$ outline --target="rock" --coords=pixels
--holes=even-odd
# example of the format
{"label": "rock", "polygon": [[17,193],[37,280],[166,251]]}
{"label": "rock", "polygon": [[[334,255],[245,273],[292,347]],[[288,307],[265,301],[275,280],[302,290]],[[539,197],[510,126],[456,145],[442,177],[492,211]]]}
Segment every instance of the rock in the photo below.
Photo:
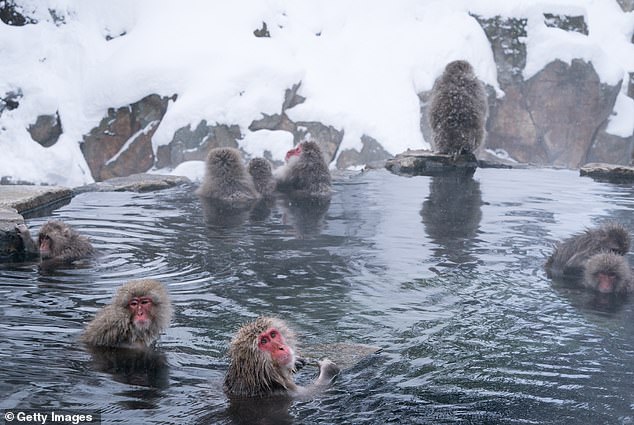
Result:
{"label": "rock", "polygon": [[616,183],[625,182],[634,182],[634,166],[626,166],[602,163],[589,163],[580,168],[580,176],[587,176],[599,181],[616,182]]}
{"label": "rock", "polygon": [[634,11],[634,0],[617,0],[617,1],[621,8],[624,12],[630,12]]}
{"label": "rock", "polygon": [[11,110],[16,109],[19,105],[19,100],[23,96],[22,91],[18,89],[17,91],[13,92],[9,92],[4,95],[4,97],[0,98],[0,116],[4,110]]}
{"label": "rock", "polygon": [[461,155],[455,159],[450,155],[434,153],[426,150],[408,150],[386,161],[385,168],[397,175],[412,176],[422,175],[427,176],[435,176],[456,173],[469,176],[474,174],[478,164],[476,157],[471,153]]}
{"label": "rock", "polygon": [[181,128],[176,131],[172,140],[168,145],[159,146],[157,150],[157,155],[156,164],[157,168],[174,167],[184,161],[199,160],[204,160],[209,150],[216,147],[238,147],[238,140],[242,138],[241,132],[239,126],[235,125],[230,125],[218,124],[211,126],[207,124],[206,120],[202,120],[192,132],[190,125]]}
{"label": "rock", "polygon": [[629,165],[634,151],[634,135],[626,138],[611,134],[606,132],[607,122],[605,122],[595,136],[594,141],[588,152],[586,161],[591,163],[598,162],[608,163],[618,165]]}
{"label": "rock", "polygon": [[27,214],[44,209],[56,208],[69,202],[71,198],[72,194],[69,188],[58,186],[43,186],[21,185],[0,185],[0,208],[15,208],[19,214]]}
{"label": "rock", "polygon": [[589,35],[587,25],[585,21],[585,16],[581,15],[572,16],[568,15],[555,14],[549,13],[544,13],[545,22],[546,26],[550,27],[559,28],[566,31],[577,32],[582,33],[580,34]]}
{"label": "rock", "polygon": [[268,30],[266,22],[262,22],[262,27],[253,31],[255,37],[262,38],[270,38],[270,34]]}
{"label": "rock", "polygon": [[117,177],[100,182],[95,183],[78,187],[73,190],[74,195],[87,192],[103,192],[112,191],[119,192],[123,191],[138,192],[145,192],[164,189],[178,185],[192,183],[187,177],[181,176],[164,175],[141,173],[122,177]]}
{"label": "rock", "polygon": [[166,111],[169,100],[174,100],[175,96],[170,98],[152,94],[129,106],[108,110],[107,116],[103,118],[98,127],[91,130],[89,134],[84,136],[83,141],[80,146],[93,177],[97,181],[119,176],[124,176],[149,170],[154,164],[154,156],[151,141],[152,136]]}
{"label": "rock", "polygon": [[24,224],[24,219],[14,208],[0,207],[0,261],[12,261],[17,260],[24,256],[25,252],[24,245],[21,239],[15,229],[15,226],[19,224]]}
{"label": "rock", "polygon": [[327,163],[329,163],[333,160],[336,153],[343,138],[344,133],[343,130],[338,130],[332,126],[328,126],[319,122],[297,122],[297,129],[294,135],[294,143],[296,144],[304,140],[312,140],[319,144]]}
{"label": "rock", "polygon": [[28,129],[32,139],[44,147],[51,147],[56,143],[63,131],[60,118],[58,112],[53,115],[42,115],[38,116],[35,123],[30,125]]}
{"label": "rock", "polygon": [[361,141],[363,146],[360,152],[355,149],[347,149],[342,151],[339,155],[336,163],[337,169],[345,169],[351,166],[360,165],[362,164],[372,166],[380,163],[384,164],[387,159],[391,158],[391,155],[374,139],[363,134]]}
{"label": "rock", "polygon": [[23,9],[20,5],[16,5],[15,0],[5,0],[0,2],[0,20],[7,25],[12,26],[23,26],[29,24],[37,23],[37,21],[25,15]]}

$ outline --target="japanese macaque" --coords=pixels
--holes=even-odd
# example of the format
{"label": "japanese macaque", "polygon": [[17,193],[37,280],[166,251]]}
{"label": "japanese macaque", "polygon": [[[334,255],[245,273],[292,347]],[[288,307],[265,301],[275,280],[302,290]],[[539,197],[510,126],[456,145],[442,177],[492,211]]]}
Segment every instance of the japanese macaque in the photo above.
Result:
{"label": "japanese macaque", "polygon": [[563,278],[579,278],[583,276],[588,261],[593,255],[605,252],[611,252],[621,256],[625,255],[629,251],[630,245],[630,235],[623,226],[617,223],[607,223],[593,229],[588,229],[581,233],[574,235],[556,246],[554,251],[547,261],[545,265],[548,277]]}
{"label": "japanese macaque", "polygon": [[277,183],[276,189],[287,194],[291,197],[296,199],[319,200],[329,200],[331,196],[331,177],[328,168],[318,144],[311,141],[306,141],[299,144],[293,149],[289,150],[286,155],[286,164],[276,170],[274,175]]}
{"label": "japanese macaque", "polygon": [[28,229],[24,224],[16,225],[16,230],[20,236],[23,242],[24,248],[27,253],[39,254],[43,264],[62,263],[70,263],[94,255],[94,250],[89,240],[75,231],[72,227],[67,224],[57,220],[51,220],[43,225],[39,231],[37,242],[31,239],[30,233]]}
{"label": "japanese macaque", "polygon": [[275,189],[275,181],[273,177],[272,168],[270,162],[264,158],[257,157],[250,160],[248,164],[247,169],[253,180],[256,190],[264,197],[270,197],[273,193]]}
{"label": "japanese macaque", "polygon": [[294,334],[281,319],[266,317],[259,317],[254,321],[243,326],[239,329],[231,342],[229,350],[230,364],[224,382],[224,391],[231,397],[261,397],[274,395],[307,396],[327,387],[339,372],[339,368],[327,358],[319,361],[319,376],[310,386],[302,387],[295,384],[293,374],[299,367],[306,364],[306,359],[296,356]]}
{"label": "japanese macaque", "polygon": [[158,338],[161,332],[167,328],[171,319],[172,311],[171,303],[167,291],[159,281],[150,279],[145,279],[128,282],[119,288],[111,303],[100,310],[92,321],[87,325],[81,339],[89,346],[108,347],[143,348],[151,346]]}
{"label": "japanese macaque", "polygon": [[582,283],[584,287],[603,293],[614,293],[621,294],[634,291],[634,282],[631,269],[625,257],[612,252],[602,252],[591,257],[586,263],[584,277]]}
{"label": "japanese macaque", "polygon": [[222,202],[236,206],[249,206],[261,197],[255,187],[251,176],[247,171],[239,151],[237,149],[225,147],[211,149],[206,160],[206,173],[202,183],[196,193],[201,197]]}
{"label": "japanese macaque", "polygon": [[474,153],[481,144],[484,138],[486,121],[488,109],[486,93],[482,84],[477,78],[470,63],[462,59],[448,63],[444,72],[436,81],[432,90],[431,101],[429,112],[429,122],[433,133],[432,140],[433,147],[436,152],[456,156],[466,153]]}

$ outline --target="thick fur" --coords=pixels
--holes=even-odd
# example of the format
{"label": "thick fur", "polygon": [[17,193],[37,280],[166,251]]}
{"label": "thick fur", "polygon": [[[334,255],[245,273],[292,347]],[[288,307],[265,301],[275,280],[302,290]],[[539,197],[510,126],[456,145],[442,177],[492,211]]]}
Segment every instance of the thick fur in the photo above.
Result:
{"label": "thick fur", "polygon": [[295,391],[297,387],[292,376],[292,370],[281,370],[272,363],[267,353],[261,351],[258,347],[258,336],[273,326],[284,336],[287,345],[295,351],[295,335],[282,320],[270,317],[259,317],[254,321],[244,325],[240,328],[232,340],[229,348],[230,364],[224,380],[224,390],[229,396],[252,397],[260,397],[275,394],[284,394],[290,391]]}
{"label": "thick fur", "polygon": [[434,150],[439,153],[449,154],[455,156],[464,153],[473,153],[481,144],[484,138],[486,120],[488,112],[486,93],[482,84],[477,78],[472,67],[467,61],[459,60],[448,63],[442,76],[437,79],[432,90],[431,103],[429,111],[429,122],[433,132],[432,140]]}
{"label": "thick fur", "polygon": [[616,276],[616,280],[614,293],[625,293],[634,291],[634,282],[630,266],[625,257],[612,252],[604,252],[592,256],[587,262],[585,269],[584,278],[582,281],[582,285],[587,288],[594,290],[598,290],[598,274],[604,274]]}
{"label": "thick fur", "polygon": [[247,167],[249,173],[252,177],[256,189],[263,197],[270,197],[273,193],[275,189],[275,181],[273,177],[271,163],[264,158],[257,157],[250,160]]}
{"label": "thick fur", "polygon": [[60,221],[52,220],[43,225],[39,232],[38,239],[38,248],[43,239],[48,237],[50,240],[50,252],[47,253],[41,252],[42,260],[52,260],[69,263],[84,258],[94,255],[94,250],[89,240],[75,231],[72,227],[67,224]]}
{"label": "thick fur", "polygon": [[331,176],[321,150],[316,142],[306,141],[301,144],[301,154],[297,157],[291,157],[286,165],[275,171],[275,175],[278,191],[287,193],[290,196],[297,199],[318,200],[328,200],[331,196]]}
{"label": "thick fur", "polygon": [[202,183],[196,192],[199,196],[216,200],[235,205],[247,205],[257,200],[260,196],[255,187],[251,176],[247,171],[243,163],[240,153],[237,149],[225,147],[211,149],[206,160],[206,173]]}
{"label": "thick fur", "polygon": [[[172,316],[171,302],[165,288],[159,281],[151,279],[144,279],[128,282],[119,288],[111,303],[100,310],[92,321],[87,325],[82,337],[82,341],[92,346],[142,348],[152,345],[158,338],[161,332],[168,327]],[[148,329],[140,330],[133,325],[133,314],[127,306],[132,297],[149,296],[153,302],[153,310],[155,314],[151,318],[151,324]]]}
{"label": "thick fur", "polygon": [[629,251],[630,245],[630,235],[623,226],[617,223],[607,223],[593,229],[587,229],[583,232],[572,236],[556,246],[554,251],[547,261],[545,265],[546,270],[549,277],[570,278],[578,278],[583,275],[587,261],[594,255],[603,252],[612,252],[618,255],[624,255]]}

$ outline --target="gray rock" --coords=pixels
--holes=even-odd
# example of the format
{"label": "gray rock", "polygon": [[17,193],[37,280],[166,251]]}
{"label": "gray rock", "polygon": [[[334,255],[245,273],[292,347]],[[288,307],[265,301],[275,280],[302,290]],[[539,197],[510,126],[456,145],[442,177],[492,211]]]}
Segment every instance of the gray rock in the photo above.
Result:
{"label": "gray rock", "polygon": [[28,127],[28,131],[32,139],[44,147],[52,147],[58,140],[63,131],[61,122],[58,111],[53,115],[41,115],[36,118],[36,122]]}
{"label": "gray rock", "polygon": [[469,176],[474,174],[478,166],[478,162],[474,154],[470,153],[461,155],[455,158],[452,155],[440,154],[425,150],[408,150],[386,161],[385,168],[397,175],[410,176],[424,175],[425,176],[434,176],[459,173],[459,174]]}
{"label": "gray rock", "polygon": [[187,177],[179,176],[140,173],[122,177],[117,177],[100,182],[82,186],[73,189],[73,193],[76,194],[87,192],[103,192],[112,191],[119,192],[123,191],[138,192],[145,192],[165,189],[171,187],[183,184],[192,183]]}
{"label": "gray rock", "polygon": [[615,183],[624,182],[634,182],[634,166],[628,166],[600,163],[589,163],[580,168],[580,176],[587,176],[599,181],[617,182]]}

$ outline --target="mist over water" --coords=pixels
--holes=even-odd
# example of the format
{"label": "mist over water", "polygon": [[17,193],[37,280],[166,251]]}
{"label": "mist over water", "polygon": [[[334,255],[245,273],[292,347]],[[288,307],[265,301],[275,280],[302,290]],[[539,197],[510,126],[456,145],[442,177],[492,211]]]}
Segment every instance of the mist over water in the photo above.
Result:
{"label": "mist over water", "polygon": [[[59,408],[100,410],[105,423],[245,423],[248,411],[231,409],[222,391],[228,342],[239,325],[263,313],[284,317],[298,331],[303,352],[319,344],[356,343],[382,347],[382,351],[344,370],[331,389],[318,398],[281,405],[258,404],[255,416],[263,423],[329,424],[338,423],[526,423],[549,424],[634,423],[634,300],[619,302],[549,281],[542,267],[555,241],[608,220],[619,220],[634,235],[634,187],[595,182],[572,171],[479,169],[471,180],[448,177],[398,177],[383,171],[335,175],[333,200],[327,209],[289,205],[281,201],[256,212],[225,218],[207,214],[190,186],[149,193],[84,193],[52,214],[89,236],[100,256],[82,267],[44,271],[31,263],[0,265],[0,354],[0,408]],[[168,285],[176,312],[171,326],[161,338],[157,352],[123,359],[89,353],[76,342],[82,327],[125,280],[153,277]],[[27,220],[34,234],[51,216]],[[306,367],[297,379],[308,383],[317,371]]]}

